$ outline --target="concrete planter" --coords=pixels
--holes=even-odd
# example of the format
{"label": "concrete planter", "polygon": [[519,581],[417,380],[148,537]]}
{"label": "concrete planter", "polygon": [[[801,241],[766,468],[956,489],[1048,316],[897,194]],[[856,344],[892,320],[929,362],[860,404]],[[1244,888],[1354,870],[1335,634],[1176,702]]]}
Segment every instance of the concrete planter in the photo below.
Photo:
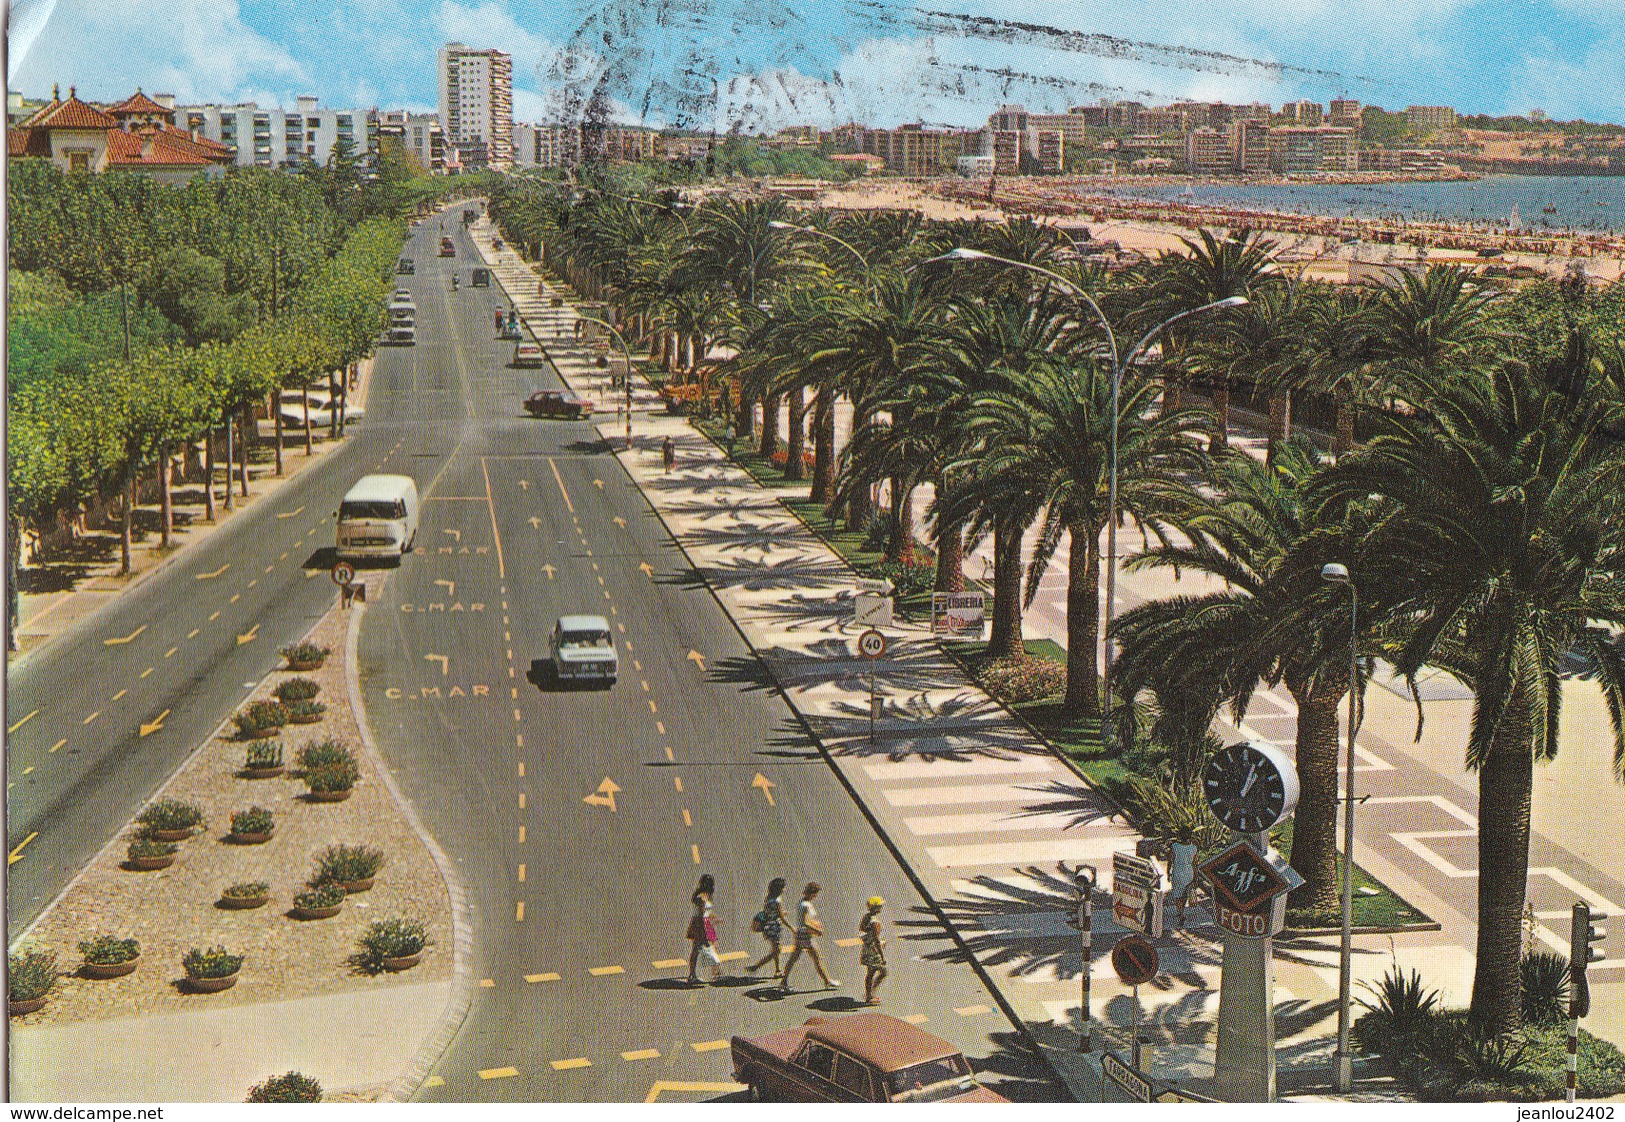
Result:
{"label": "concrete planter", "polygon": [[188,827],[179,829],[166,830],[160,829],[148,829],[145,835],[151,840],[161,842],[178,842],[188,840],[195,831],[196,827]]}
{"label": "concrete planter", "polygon": [[201,978],[188,975],[187,986],[192,992],[206,994],[221,992],[234,986],[240,975],[240,971],[227,976],[214,978]]}
{"label": "concrete planter", "polygon": [[353,788],[347,788],[336,791],[312,791],[307,794],[308,801],[322,803],[333,803],[345,801],[353,794]]}
{"label": "concrete planter", "polygon": [[87,978],[99,980],[106,980],[124,977],[134,972],[138,968],[140,961],[140,955],[121,963],[101,964],[85,962],[81,969],[82,975]]}
{"label": "concrete planter", "polygon": [[263,740],[272,738],[280,734],[281,726],[271,726],[266,728],[241,731],[240,738],[244,740]]}
{"label": "concrete planter", "polygon": [[342,910],[342,902],[330,906],[317,908],[308,908],[296,907],[291,910],[294,918],[302,920],[317,920],[329,918],[337,915]]}
{"label": "concrete planter", "polygon": [[399,957],[386,957],[382,959],[383,968],[390,972],[400,972],[415,966],[422,960],[424,952],[421,950],[413,954]]}
{"label": "concrete planter", "polygon": [[243,778],[252,779],[260,779],[273,778],[283,775],[285,771],[285,764],[279,764],[268,767],[246,767],[239,773]]}
{"label": "concrete planter", "polygon": [[152,871],[167,868],[175,862],[177,854],[167,854],[166,855],[147,857],[129,857],[125,863],[127,868],[137,871]]}
{"label": "concrete planter", "polygon": [[221,907],[228,910],[247,910],[257,908],[266,904],[270,899],[269,892],[250,897],[236,896],[222,896],[219,901]]}
{"label": "concrete planter", "polygon": [[14,1016],[22,1016],[36,1012],[43,1008],[47,1000],[46,995],[35,998],[25,999],[8,999],[9,1015]]}
{"label": "concrete planter", "polygon": [[376,877],[369,877],[349,882],[338,882],[345,890],[347,895],[352,895],[369,890],[374,884]]}
{"label": "concrete planter", "polygon": [[275,834],[275,828],[265,832],[253,832],[247,833],[233,832],[228,835],[228,839],[232,844],[241,845],[251,845],[264,844],[273,838]]}

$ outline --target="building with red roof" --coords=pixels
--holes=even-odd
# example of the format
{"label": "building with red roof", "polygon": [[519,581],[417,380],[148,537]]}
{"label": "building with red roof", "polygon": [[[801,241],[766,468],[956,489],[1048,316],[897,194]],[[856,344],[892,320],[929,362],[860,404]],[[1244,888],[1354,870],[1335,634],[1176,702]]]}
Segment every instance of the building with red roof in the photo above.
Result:
{"label": "building with red roof", "polygon": [[8,159],[35,157],[47,159],[66,172],[141,171],[165,182],[182,182],[199,173],[220,174],[235,161],[235,149],[174,126],[174,110],[138,91],[134,95],[106,109],[78,99],[73,87],[64,101],[55,87],[49,102],[7,133]]}

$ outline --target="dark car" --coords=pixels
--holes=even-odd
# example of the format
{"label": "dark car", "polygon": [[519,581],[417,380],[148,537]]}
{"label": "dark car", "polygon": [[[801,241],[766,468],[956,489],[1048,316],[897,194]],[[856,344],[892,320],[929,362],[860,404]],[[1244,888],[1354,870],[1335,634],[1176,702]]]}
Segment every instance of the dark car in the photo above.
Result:
{"label": "dark car", "polygon": [[559,417],[569,419],[581,419],[591,414],[593,410],[592,402],[581,399],[569,391],[543,390],[533,394],[523,403],[527,412],[536,417]]}
{"label": "dark car", "polygon": [[444,257],[455,257],[456,253],[454,244],[451,238],[447,237],[443,237],[440,243],[439,256]]}
{"label": "dark car", "polygon": [[415,264],[411,258],[401,257],[398,262],[396,272],[401,275],[415,275]]}
{"label": "dark car", "polygon": [[733,1036],[731,1046],[735,1080],[746,1085],[752,1098],[761,1101],[808,1102],[1004,1102],[1008,1100],[979,1084],[962,1052],[950,1044],[906,1022],[884,1014],[866,1013],[836,1018],[812,1017],[803,1026],[753,1039]]}
{"label": "dark car", "polygon": [[488,268],[477,267],[472,270],[471,283],[473,287],[488,287],[490,283],[490,273]]}

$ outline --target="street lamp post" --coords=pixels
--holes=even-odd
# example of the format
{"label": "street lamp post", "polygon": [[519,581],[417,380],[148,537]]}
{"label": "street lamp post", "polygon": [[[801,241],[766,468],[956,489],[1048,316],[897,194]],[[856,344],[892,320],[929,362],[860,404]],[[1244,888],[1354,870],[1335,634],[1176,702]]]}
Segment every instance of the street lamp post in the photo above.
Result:
{"label": "street lamp post", "polygon": [[633,368],[629,350],[619,331],[609,321],[578,314],[578,319],[585,322],[594,323],[607,328],[613,336],[621,350],[625,367],[625,431],[626,447],[629,451],[632,446],[632,376]]}
{"label": "street lamp post", "polygon": [[1328,563],[1322,567],[1321,576],[1326,581],[1345,585],[1349,590],[1351,605],[1351,637],[1348,726],[1345,772],[1343,862],[1341,901],[1341,935],[1337,1043],[1334,1055],[1334,1089],[1336,1093],[1348,1093],[1352,1083],[1352,1054],[1350,1050],[1350,1018],[1352,935],[1352,882],[1354,831],[1354,785],[1357,683],[1358,679],[1357,644],[1357,590],[1346,566],[1339,563]]}
{"label": "street lamp post", "polygon": [[1178,321],[1207,311],[1245,305],[1250,302],[1246,296],[1232,296],[1178,313],[1155,326],[1121,359],[1114,330],[1098,303],[1079,286],[1060,274],[1038,265],[1001,257],[974,249],[960,247],[921,263],[986,260],[1036,273],[1054,281],[1090,307],[1106,334],[1113,368],[1111,403],[1112,424],[1108,497],[1108,563],[1106,575],[1105,610],[1104,727],[1110,731],[1110,743],[1115,746],[1117,739],[1112,719],[1112,690],[1111,671],[1114,663],[1111,633],[1115,618],[1115,592],[1117,561],[1119,408],[1120,387],[1124,372],[1161,332]]}

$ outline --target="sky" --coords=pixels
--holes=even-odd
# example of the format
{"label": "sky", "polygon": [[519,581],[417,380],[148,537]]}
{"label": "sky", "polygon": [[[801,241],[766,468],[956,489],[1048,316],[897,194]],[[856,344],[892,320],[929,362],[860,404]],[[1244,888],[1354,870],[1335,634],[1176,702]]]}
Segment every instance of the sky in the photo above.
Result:
{"label": "sky", "polygon": [[975,125],[1005,101],[1048,112],[1109,98],[1160,104],[1189,99],[1272,103],[1343,96],[1392,109],[1412,104],[1449,104],[1462,113],[1521,114],[1538,107],[1554,118],[1625,123],[1625,0],[1014,0],[788,0],[217,0],[12,0],[7,88],[44,98],[56,83],[92,100],[118,100],[136,89],[175,94],[182,103],[257,101],[261,106],[290,105],[298,94],[316,94],[326,107],[436,108],[436,50],[449,40],[512,54],[515,120],[536,121],[572,116],[593,95],[612,117],[654,124],[766,132],[790,123]]}

